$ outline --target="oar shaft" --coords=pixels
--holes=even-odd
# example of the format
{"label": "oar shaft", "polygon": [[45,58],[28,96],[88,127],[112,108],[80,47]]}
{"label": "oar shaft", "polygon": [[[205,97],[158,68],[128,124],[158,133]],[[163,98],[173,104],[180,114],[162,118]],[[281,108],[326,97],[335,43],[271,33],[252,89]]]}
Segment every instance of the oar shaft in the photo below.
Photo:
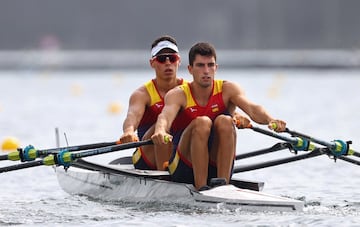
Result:
{"label": "oar shaft", "polygon": [[[342,149],[349,145],[344,143],[346,142],[339,142],[335,143],[336,147],[332,146],[326,146],[326,142],[322,143],[319,143],[319,140],[315,140],[311,137],[303,134],[302,133],[294,132],[288,129],[287,130],[288,133],[292,134],[292,136],[299,136],[299,138],[295,137],[291,138],[274,133],[274,132],[263,129],[257,127],[251,126],[250,128],[255,131],[267,135],[283,140],[290,143],[296,147],[298,147],[302,148],[302,146],[297,146],[299,145],[298,141],[306,142],[307,140],[309,147],[308,145],[308,150],[312,151],[320,149],[326,149],[317,147],[314,143],[310,142],[311,141],[318,143],[325,146],[327,150],[323,150],[326,154],[331,155],[332,155],[336,158],[355,164],[357,164],[360,162],[353,159],[345,158],[341,152],[338,156],[338,154],[334,154],[334,150],[336,151],[340,148]],[[351,149],[349,149],[348,154],[358,156],[359,153]]]}
{"label": "oar shaft", "polygon": [[350,148],[350,152],[353,153],[351,154],[357,157],[360,157],[360,153],[355,151],[351,149]]}
{"label": "oar shaft", "polygon": [[327,147],[331,148],[335,145],[332,143],[331,143],[318,139],[315,138],[311,136],[295,131],[291,130],[288,128],[286,128],[286,132],[287,132],[294,136],[298,136],[304,138],[305,138],[319,144]]}
{"label": "oar shaft", "polygon": [[257,132],[276,138],[287,142],[291,144],[292,145],[292,149],[299,151],[311,151],[315,149],[316,149],[316,147],[313,143],[308,140],[296,137],[287,137],[279,134],[272,131],[267,130],[257,127],[253,126],[249,127],[249,128]]}
{"label": "oar shaft", "polygon": [[236,155],[235,159],[238,160],[256,156],[265,154],[277,151],[291,148],[291,145],[288,143],[278,143],[272,146],[273,147],[266,148],[259,150],[242,154],[240,154]]}
{"label": "oar shaft", "polygon": [[17,160],[26,161],[32,161],[39,157],[43,157],[52,154],[56,154],[63,150],[70,151],[68,152],[75,151],[79,151],[84,150],[93,149],[101,147],[105,147],[115,145],[117,144],[116,140],[115,142],[105,142],[89,144],[73,146],[55,148],[45,149],[41,149],[37,150],[32,146],[30,145],[23,149],[21,148],[8,154],[0,156],[0,160],[6,160],[19,161]]}
{"label": "oar shaft", "polygon": [[105,147],[91,150],[82,152],[80,153],[73,153],[71,154],[71,158],[74,160],[78,158],[82,158],[95,155],[108,153],[111,152],[127,149],[141,146],[153,144],[153,141],[149,139],[150,140],[147,140],[136,142],[121,144]]}
{"label": "oar shaft", "polygon": [[0,173],[27,168],[43,165],[49,166],[52,165],[61,165],[68,168],[71,164],[71,162],[77,159],[94,155],[107,153],[109,152],[122,150],[130,148],[133,148],[141,146],[153,144],[153,141],[149,139],[144,141],[128,143],[120,144],[97,149],[90,150],[83,152],[76,153],[72,153],[66,150],[61,151],[55,154],[50,154],[45,157],[41,160],[31,161],[19,164],[0,168]]}
{"label": "oar shaft", "polygon": [[102,143],[97,143],[91,144],[81,145],[65,147],[56,148],[37,150],[40,156],[41,155],[47,155],[57,153],[62,150],[73,151],[77,151],[91,149],[102,147],[112,146],[117,144],[117,142],[100,142]]}
{"label": "oar shaft", "polygon": [[246,166],[239,166],[234,168],[233,172],[236,173],[243,172],[260,169],[274,166],[288,163],[314,157],[322,155],[323,153],[321,149],[327,149],[325,148],[318,148],[309,153],[304,154],[286,158],[275,160],[270,161],[257,164],[250,165]]}
{"label": "oar shaft", "polygon": [[355,164],[360,166],[360,161],[355,160],[347,157],[342,156],[338,157],[338,158],[344,161],[346,161],[350,163]]}
{"label": "oar shaft", "polygon": [[43,165],[43,161],[41,160],[36,160],[38,161],[27,162],[15,165],[14,165],[3,167],[0,168],[0,173],[7,172],[15,170],[18,170],[32,167],[39,166]]}
{"label": "oar shaft", "polygon": [[296,144],[297,143],[297,139],[293,138],[291,138],[284,136],[281,135],[268,130],[263,129],[258,127],[252,126],[251,129],[257,132],[259,132],[266,135],[282,140],[288,142],[292,144]]}
{"label": "oar shaft", "polygon": [[46,157],[52,156],[54,156],[53,159],[51,157],[47,160],[45,164],[48,165],[52,165],[54,162],[59,165],[63,165],[65,167],[69,167],[74,160],[81,158],[112,152],[132,148],[153,144],[153,141],[150,139],[142,141],[126,143],[95,149],[85,151],[76,153],[72,153],[66,150],[59,152],[56,156],[56,158],[53,154]]}
{"label": "oar shaft", "polygon": [[328,147],[332,151],[343,148],[343,146],[344,146],[348,147],[348,150],[347,155],[353,155],[359,157],[360,157],[360,153],[355,151],[348,146],[350,146],[351,142],[348,144],[347,144],[344,142],[338,143],[341,141],[337,140],[339,141],[328,142],[311,136],[297,131],[291,130],[288,128],[286,128],[286,132],[292,135],[292,136],[296,136],[307,139],[310,141],[312,141],[315,143]]}

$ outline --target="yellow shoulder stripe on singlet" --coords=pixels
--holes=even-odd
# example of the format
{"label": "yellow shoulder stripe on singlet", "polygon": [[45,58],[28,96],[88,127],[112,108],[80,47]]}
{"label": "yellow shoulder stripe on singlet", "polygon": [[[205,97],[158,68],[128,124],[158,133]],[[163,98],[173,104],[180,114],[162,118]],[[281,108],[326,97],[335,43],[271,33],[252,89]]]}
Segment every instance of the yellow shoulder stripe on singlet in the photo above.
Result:
{"label": "yellow shoulder stripe on singlet", "polygon": [[189,83],[185,83],[178,87],[181,88],[184,92],[186,97],[187,103],[186,107],[185,108],[191,107],[196,105],[196,103],[191,94],[190,87],[189,88]]}
{"label": "yellow shoulder stripe on singlet", "polygon": [[154,105],[156,103],[160,102],[162,100],[155,87],[155,86],[151,79],[149,82],[148,80],[148,82],[144,84],[150,96],[151,100],[150,106]]}
{"label": "yellow shoulder stripe on singlet", "polygon": [[222,92],[222,90],[223,80],[214,80],[214,86],[213,95],[215,95],[221,92]]}
{"label": "yellow shoulder stripe on singlet", "polygon": [[[186,108],[191,107],[196,105],[196,103],[191,94],[190,87],[188,83],[184,83],[184,84],[179,87],[184,91],[184,92],[186,96],[187,103]],[[215,95],[221,92],[222,92],[222,90],[223,80],[214,80],[214,86],[213,95]]]}

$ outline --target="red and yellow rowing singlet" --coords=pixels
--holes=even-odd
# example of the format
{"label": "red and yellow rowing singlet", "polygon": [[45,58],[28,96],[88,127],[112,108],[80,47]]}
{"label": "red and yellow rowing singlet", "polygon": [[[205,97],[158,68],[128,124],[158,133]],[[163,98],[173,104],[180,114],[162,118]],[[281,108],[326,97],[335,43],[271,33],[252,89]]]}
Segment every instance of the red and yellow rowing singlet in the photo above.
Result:
{"label": "red and yellow rowing singlet", "polygon": [[221,114],[228,114],[228,112],[222,98],[222,90],[223,80],[214,80],[212,92],[212,95],[209,100],[206,106],[202,106],[198,105],[196,101],[193,97],[191,89],[189,83],[185,83],[179,87],[183,90],[186,96],[186,107],[180,112],[178,114],[171,127],[171,131],[174,137],[173,141],[176,145],[184,129],[190,124],[192,120],[199,116],[207,116],[214,121],[217,116]]}
{"label": "red and yellow rowing singlet", "polygon": [[[150,127],[155,124],[156,121],[158,116],[161,112],[164,106],[164,100],[162,96],[159,93],[154,79],[153,79],[144,84],[144,85],[147,91],[150,96],[151,102],[150,100],[150,105],[146,107],[145,111],[137,129],[138,133],[138,137],[141,139]],[[180,81],[179,85],[183,84],[183,79],[180,79]]]}

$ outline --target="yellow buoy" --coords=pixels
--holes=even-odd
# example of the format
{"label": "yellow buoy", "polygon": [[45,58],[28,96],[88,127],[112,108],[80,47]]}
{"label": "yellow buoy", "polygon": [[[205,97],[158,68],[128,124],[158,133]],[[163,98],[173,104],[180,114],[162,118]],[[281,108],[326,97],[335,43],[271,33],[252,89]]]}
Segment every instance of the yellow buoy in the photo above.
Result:
{"label": "yellow buoy", "polygon": [[285,77],[284,75],[280,74],[279,74],[275,76],[273,82],[270,87],[268,91],[268,97],[271,98],[275,98],[279,97],[280,93],[280,91],[282,88],[284,83]]}
{"label": "yellow buoy", "polygon": [[2,143],[2,147],[1,147],[3,151],[10,152],[16,150],[19,146],[20,148],[20,143],[18,139],[14,137],[7,137],[3,139]]}
{"label": "yellow buoy", "polygon": [[83,89],[81,85],[77,84],[73,84],[71,87],[71,94],[74,96],[78,96],[82,95],[83,91]]}
{"label": "yellow buoy", "polygon": [[122,107],[119,103],[113,102],[112,104],[111,102],[108,108],[108,112],[112,114],[117,114],[121,113],[122,109]]}

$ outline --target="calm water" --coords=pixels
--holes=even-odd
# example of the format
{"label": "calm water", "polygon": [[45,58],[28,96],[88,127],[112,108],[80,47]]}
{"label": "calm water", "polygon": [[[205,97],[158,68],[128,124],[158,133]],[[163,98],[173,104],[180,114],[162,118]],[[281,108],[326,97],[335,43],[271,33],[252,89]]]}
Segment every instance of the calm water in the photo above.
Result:
{"label": "calm water", "polygon": [[[360,226],[360,167],[340,160],[335,163],[325,155],[315,158],[246,173],[236,174],[237,177],[252,180],[265,181],[265,192],[301,199],[307,204],[303,213],[251,213],[223,210],[198,210],[180,207],[163,207],[158,204],[138,204],[104,203],[66,194],[59,186],[52,167],[39,167],[0,174],[0,225],[85,226],[252,226]],[[54,128],[60,128],[61,145],[74,145],[98,142],[115,141],[122,133],[122,124],[126,111],[127,101],[131,91],[153,76],[150,69],[145,71],[77,72],[56,72],[44,71],[0,72],[0,137],[13,136],[19,139],[22,147],[31,144],[38,148],[51,148],[56,146]],[[286,120],[289,128],[306,133],[318,138],[330,141],[334,139],[353,140],[353,149],[360,151],[359,113],[360,109],[360,71],[318,71],[273,69],[265,70],[219,71],[217,77],[236,81],[243,87],[250,99],[264,106],[274,116]],[[237,153],[243,153],[269,146],[279,141],[246,129],[239,131]],[[281,151],[271,155],[235,163],[238,165],[267,160],[287,155],[289,151]],[[95,157],[104,162],[112,159],[116,154]],[[15,162],[1,161],[0,166],[15,164]],[[186,72],[180,74],[189,79]]]}

